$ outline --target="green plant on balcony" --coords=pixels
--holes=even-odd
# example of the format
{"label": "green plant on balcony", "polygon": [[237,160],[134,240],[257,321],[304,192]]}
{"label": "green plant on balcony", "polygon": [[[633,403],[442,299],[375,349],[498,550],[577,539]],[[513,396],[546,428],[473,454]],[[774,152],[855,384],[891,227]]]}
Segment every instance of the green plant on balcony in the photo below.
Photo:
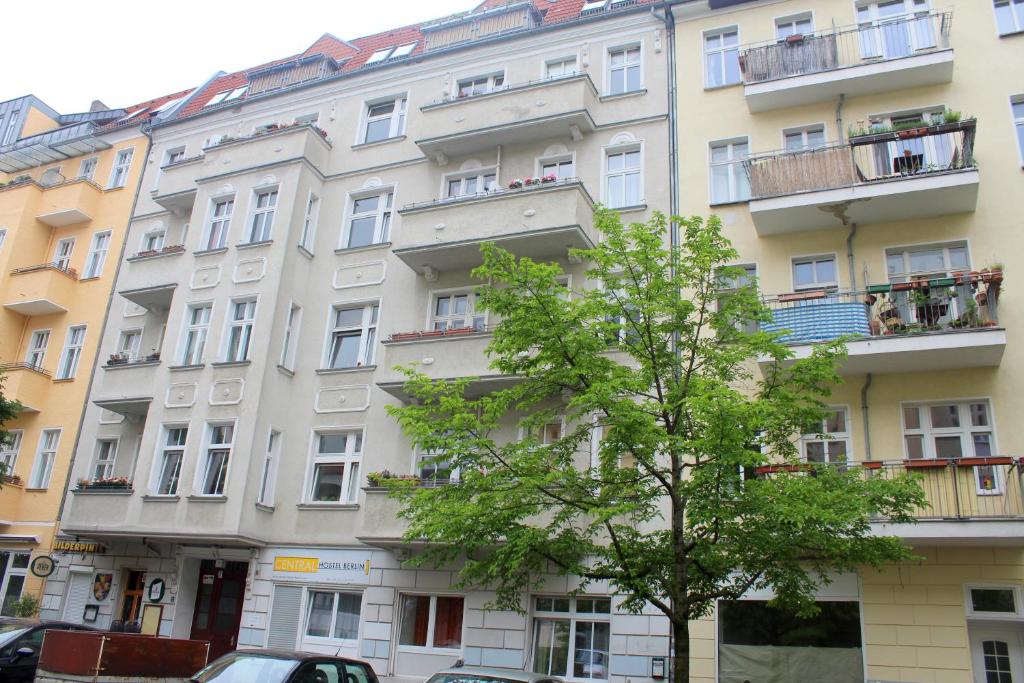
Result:
{"label": "green plant on balcony", "polygon": [[946,123],[953,123],[961,121],[962,116],[961,112],[956,110],[947,110],[943,112],[943,121]]}
{"label": "green plant on balcony", "polygon": [[90,480],[84,478],[77,481],[77,490],[126,490],[131,488],[131,482],[129,477],[119,477],[99,478]]}
{"label": "green plant on balcony", "polygon": [[406,475],[393,473],[388,470],[384,470],[379,472],[372,472],[367,474],[367,479],[369,486],[377,488],[386,486],[392,482],[409,482],[414,486],[418,486],[422,483],[420,477],[416,475]]}

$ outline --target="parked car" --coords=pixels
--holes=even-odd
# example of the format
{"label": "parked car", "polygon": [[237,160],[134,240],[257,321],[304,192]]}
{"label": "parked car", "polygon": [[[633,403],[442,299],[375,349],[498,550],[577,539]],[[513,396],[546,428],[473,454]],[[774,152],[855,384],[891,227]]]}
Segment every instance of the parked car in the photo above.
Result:
{"label": "parked car", "polygon": [[258,649],[230,652],[209,664],[191,678],[192,683],[251,683],[257,681],[261,683],[378,683],[378,679],[370,665],[362,661],[333,656],[284,650]]}
{"label": "parked car", "polygon": [[47,630],[96,630],[86,626],[66,622],[13,618],[0,618],[0,683],[31,683],[34,679],[44,636]]}
{"label": "parked car", "polygon": [[498,668],[470,667],[457,664],[453,667],[439,672],[428,679],[427,683],[562,683],[562,678],[552,675]]}

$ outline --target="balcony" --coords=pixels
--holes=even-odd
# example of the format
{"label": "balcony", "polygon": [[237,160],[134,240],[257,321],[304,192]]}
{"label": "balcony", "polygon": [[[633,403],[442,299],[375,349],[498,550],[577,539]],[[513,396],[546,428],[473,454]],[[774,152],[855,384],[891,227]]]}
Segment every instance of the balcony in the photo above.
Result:
{"label": "balcony", "polygon": [[518,381],[516,377],[502,375],[490,368],[486,349],[492,337],[485,329],[479,331],[470,327],[443,331],[420,331],[394,334],[383,342],[385,349],[385,359],[380,363],[378,387],[402,401],[409,401],[410,397],[404,389],[405,376],[395,369],[396,366],[410,367],[415,366],[418,371],[435,380],[450,380],[469,377],[474,378],[467,391],[468,396],[479,396]]}
{"label": "balcony", "polygon": [[157,374],[160,363],[159,352],[134,360],[129,360],[119,355],[112,356],[102,367],[105,372],[96,375],[94,380],[93,401],[97,406],[125,416],[146,416],[154,396],[151,388],[157,385]]}
{"label": "balcony", "polygon": [[74,290],[78,277],[74,269],[57,267],[53,262],[11,270],[10,286],[10,291],[5,294],[4,307],[27,317],[66,313],[74,298]]}
{"label": "balcony", "polygon": [[103,192],[101,188],[89,179],[75,179],[57,184],[43,187],[36,209],[36,220],[52,227],[62,227],[90,221],[96,215]]}
{"label": "balcony", "polygon": [[401,540],[408,526],[408,522],[399,516],[400,502],[390,497],[386,488],[369,487],[364,490],[364,498],[359,512],[360,517],[358,530],[356,536],[358,540],[372,546],[390,549],[409,545]]}
{"label": "balcony", "polygon": [[22,412],[33,413],[38,413],[44,402],[45,396],[52,385],[50,372],[39,366],[34,366],[27,363],[20,362],[0,365],[0,374],[4,379],[3,387],[5,396],[10,399],[17,400],[22,406]]}
{"label": "balcony", "polygon": [[121,287],[118,291],[119,296],[150,310],[159,311],[168,310],[181,273],[180,255],[186,252],[182,245],[175,245],[149,252],[142,252],[126,259],[120,271],[118,283]]}
{"label": "balcony", "polygon": [[394,243],[394,253],[417,273],[430,277],[437,272],[473,268],[482,262],[480,247],[483,242],[490,241],[518,255],[540,260],[565,259],[570,248],[590,248],[597,240],[593,225],[593,201],[581,182],[575,178],[535,185],[409,205],[398,211],[403,218],[402,228]]}
{"label": "balcony", "polygon": [[421,107],[420,129],[424,136],[416,142],[425,155],[443,166],[449,159],[504,145],[518,145],[558,137],[579,141],[584,134],[594,131],[595,124],[591,114],[599,100],[599,93],[587,74],[573,74],[568,76],[547,79],[520,84],[477,95],[447,99]]}
{"label": "balcony", "polygon": [[878,24],[838,28],[811,34],[795,35],[781,40],[742,47],[739,59],[748,109],[753,113],[835,100],[841,95],[848,97],[862,96],[951,82],[953,73],[953,51],[950,45],[951,12],[943,11],[904,17]]}
{"label": "balcony", "polygon": [[[840,374],[895,373],[978,367],[995,367],[1000,364],[1006,345],[1005,329],[998,327],[998,303],[1002,273],[972,274],[963,273],[947,278],[872,286],[862,292],[805,292],[770,297],[765,301],[773,320],[760,326],[765,331],[782,333],[781,341],[790,345],[796,359],[809,357],[814,344],[847,337],[848,356],[839,369]],[[763,369],[770,367],[770,359],[761,359]]]}
{"label": "balcony", "polygon": [[756,230],[761,236],[845,226],[912,219],[975,211],[980,177],[973,156],[976,122],[970,119],[894,131],[870,132],[856,131],[847,143],[794,152],[779,151],[753,155],[743,162],[750,184],[751,198],[749,207]]}
{"label": "balcony", "polygon": [[[220,174],[257,166],[264,166],[301,159],[306,159],[318,168],[325,168],[331,144],[323,130],[311,124],[284,125],[242,137],[224,137],[215,145],[205,148],[203,161],[200,167],[194,170],[183,169],[194,179],[200,176]],[[164,194],[161,186],[160,195]]]}
{"label": "balcony", "polygon": [[157,187],[151,191],[152,200],[179,217],[190,215],[197,193],[196,178],[202,174],[200,171],[204,156],[200,154],[161,167]]}

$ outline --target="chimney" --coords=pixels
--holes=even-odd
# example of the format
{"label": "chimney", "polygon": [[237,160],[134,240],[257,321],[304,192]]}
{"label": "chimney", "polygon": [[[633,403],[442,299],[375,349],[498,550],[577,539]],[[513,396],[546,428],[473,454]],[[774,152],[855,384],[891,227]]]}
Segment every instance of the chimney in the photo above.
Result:
{"label": "chimney", "polygon": [[105,104],[98,100],[94,100],[90,105],[89,112],[109,111],[109,107],[105,105]]}

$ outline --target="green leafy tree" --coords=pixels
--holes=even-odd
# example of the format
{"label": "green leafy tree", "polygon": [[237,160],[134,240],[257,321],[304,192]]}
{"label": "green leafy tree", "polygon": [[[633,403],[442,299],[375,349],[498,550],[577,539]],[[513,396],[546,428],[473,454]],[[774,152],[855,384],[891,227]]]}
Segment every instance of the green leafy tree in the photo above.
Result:
{"label": "green leafy tree", "polygon": [[[6,397],[4,391],[4,375],[0,371],[0,446],[4,446],[8,444],[10,437],[9,432],[3,427],[8,422],[17,417],[22,408],[21,404],[17,401]],[[6,470],[6,464],[0,461],[0,487],[2,487],[4,477],[10,474]]]}
{"label": "green leafy tree", "polygon": [[[840,381],[835,368],[845,352],[842,343],[822,344],[805,360],[793,361],[779,334],[754,330],[769,318],[753,281],[719,296],[723,279],[742,284],[743,270],[727,266],[738,258],[716,217],[679,219],[681,245],[667,249],[665,216],[623,227],[616,213],[599,209],[594,220],[604,237],[598,247],[576,253],[589,264],[590,287],[571,292],[559,281],[560,266],[516,258],[491,244],[484,247],[484,263],[473,274],[487,284],[478,289],[478,304],[500,319],[488,349],[493,370],[520,381],[482,397],[466,397],[469,380],[438,383],[407,367],[407,389],[416,401],[388,409],[414,443],[460,474],[451,486],[418,487],[411,481],[392,483],[409,525],[406,539],[427,541],[412,562],[458,565],[460,586],[496,590],[495,608],[524,610],[523,595],[549,573],[578,576],[583,590],[590,582],[607,581],[631,612],[650,604],[669,618],[673,634],[674,682],[689,681],[689,621],[709,614],[718,600],[736,599],[751,589],[773,588],[777,603],[801,614],[814,613],[814,594],[833,571],[905,560],[910,553],[898,538],[871,536],[870,520],[878,515],[906,523],[923,494],[914,480],[867,478],[862,472],[826,466],[810,471],[800,464],[797,436],[823,417],[829,391]],[[567,426],[557,439],[538,437],[543,425],[563,419]],[[518,441],[500,437],[514,425],[526,436]],[[768,366],[762,374],[755,369],[758,358]]]}

